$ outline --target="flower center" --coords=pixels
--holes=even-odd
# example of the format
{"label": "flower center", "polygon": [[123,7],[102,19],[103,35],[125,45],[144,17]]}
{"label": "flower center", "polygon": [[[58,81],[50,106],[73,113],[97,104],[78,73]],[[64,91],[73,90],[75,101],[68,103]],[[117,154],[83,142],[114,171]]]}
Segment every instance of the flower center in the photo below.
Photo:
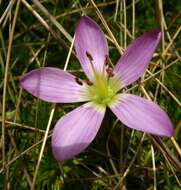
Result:
{"label": "flower center", "polygon": [[117,89],[115,84],[113,80],[113,78],[110,78],[102,74],[95,73],[93,85],[89,86],[88,87],[88,95],[93,102],[97,104],[106,106],[111,103],[111,102],[115,100],[115,96],[118,90]]}

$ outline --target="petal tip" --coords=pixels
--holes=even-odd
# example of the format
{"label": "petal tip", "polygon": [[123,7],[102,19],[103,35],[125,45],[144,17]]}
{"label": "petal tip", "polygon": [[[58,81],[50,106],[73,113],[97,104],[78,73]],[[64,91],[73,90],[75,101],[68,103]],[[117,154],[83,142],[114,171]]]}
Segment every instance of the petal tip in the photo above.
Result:
{"label": "petal tip", "polygon": [[30,77],[28,76],[32,74],[31,73],[32,71],[28,73],[27,73],[24,75],[20,77],[19,82],[19,83],[22,88],[27,90],[26,85],[27,87],[28,80],[26,80]]}
{"label": "petal tip", "polygon": [[171,138],[174,134],[174,129],[172,125],[172,123],[169,127],[168,132],[167,130],[167,134],[166,132],[164,136],[168,138]]}
{"label": "petal tip", "polygon": [[67,158],[60,154],[59,151],[60,153],[60,148],[52,145],[52,153],[55,160],[59,162],[65,161],[70,159],[72,158]]}
{"label": "petal tip", "polygon": [[89,21],[90,17],[83,15],[85,16],[81,16],[80,18],[80,22],[82,20],[87,20],[88,19]]}
{"label": "petal tip", "polygon": [[19,84],[23,89],[23,84],[24,76],[23,76],[22,77],[21,76],[19,80]]}
{"label": "petal tip", "polygon": [[79,21],[78,24],[85,22],[93,22],[94,24],[94,22],[90,17],[86,16],[81,16]]}
{"label": "petal tip", "polygon": [[162,110],[164,115],[166,116],[164,117],[165,116],[161,116],[163,117],[165,121],[165,125],[162,127],[163,131],[162,129],[162,134],[158,135],[160,136],[167,137],[167,138],[171,138],[174,134],[174,128],[172,123],[167,113]]}
{"label": "petal tip", "polygon": [[162,36],[162,33],[160,29],[153,29],[151,30],[146,33],[147,37],[153,38],[157,40],[158,44]]}
{"label": "petal tip", "polygon": [[38,81],[39,83],[41,69],[36,69],[34,70],[33,70],[27,73],[21,77],[20,78],[19,83],[20,81],[20,86],[24,89],[31,94],[35,96],[38,96]]}

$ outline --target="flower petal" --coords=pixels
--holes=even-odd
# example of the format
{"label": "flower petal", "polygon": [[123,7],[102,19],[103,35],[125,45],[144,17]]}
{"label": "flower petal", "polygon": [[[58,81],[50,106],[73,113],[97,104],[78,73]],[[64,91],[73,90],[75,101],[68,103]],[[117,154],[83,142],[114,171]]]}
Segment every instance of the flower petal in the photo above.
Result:
{"label": "flower petal", "polygon": [[131,128],[153,134],[161,136],[165,136],[170,137],[173,135],[173,127],[171,122],[167,114],[156,104],[150,101],[140,97],[134,95],[128,94],[120,94],[122,95],[117,95],[119,96],[117,102],[110,106],[111,109],[118,118],[126,125]]}
{"label": "flower petal", "polygon": [[86,85],[81,85],[76,82],[76,77],[62,70],[54,68],[48,67],[44,68],[40,69],[34,70],[24,75],[20,80],[20,82],[21,86],[31,94],[45,101],[57,103],[61,103],[78,102],[86,101],[88,100]]}
{"label": "flower petal", "polygon": [[[95,69],[94,70],[100,73],[102,73],[104,69],[105,61],[108,55],[108,46],[107,41],[101,29],[93,20],[86,16],[82,16],[80,20],[76,29],[75,36],[75,48],[77,55],[78,58],[84,71],[89,79],[93,81],[93,68]],[[92,57],[92,61],[90,60]]]}
{"label": "flower petal", "polygon": [[125,52],[121,58],[119,59],[117,64],[114,69],[115,76],[120,82],[122,86],[121,87],[127,86],[128,85],[137,80],[145,71],[146,70],[155,50],[158,45],[161,38],[161,33],[160,31],[155,29],[148,32],[143,35],[135,40],[132,44],[130,44]]}
{"label": "flower petal", "polygon": [[61,161],[70,159],[84,150],[92,141],[95,137],[101,125],[101,123],[103,119],[105,111],[105,108],[101,107],[97,107],[91,103],[87,103],[76,109],[72,111],[60,119],[56,125],[53,131],[52,142],[53,153],[56,160]]}

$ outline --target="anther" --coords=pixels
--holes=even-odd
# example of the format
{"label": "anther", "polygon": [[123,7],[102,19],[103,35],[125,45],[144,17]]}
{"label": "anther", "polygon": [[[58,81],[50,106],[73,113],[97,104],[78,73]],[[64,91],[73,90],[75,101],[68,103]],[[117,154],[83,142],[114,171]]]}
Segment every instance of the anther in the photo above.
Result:
{"label": "anther", "polygon": [[75,80],[79,85],[83,85],[83,83],[80,79],[76,77]]}
{"label": "anther", "polygon": [[109,67],[106,69],[106,71],[108,75],[108,77],[113,77],[114,76],[113,69]]}
{"label": "anther", "polygon": [[91,63],[93,60],[93,58],[91,54],[87,51],[86,50],[86,55],[90,61]]}
{"label": "anther", "polygon": [[86,55],[89,60],[93,73],[95,72],[95,69],[93,63],[93,58],[91,54],[87,51],[86,50]]}
{"label": "anther", "polygon": [[91,81],[87,80],[85,80],[86,84],[90,86],[94,85],[93,84]]}
{"label": "anther", "polygon": [[104,64],[107,66],[109,64],[108,55],[106,55],[105,58]]}

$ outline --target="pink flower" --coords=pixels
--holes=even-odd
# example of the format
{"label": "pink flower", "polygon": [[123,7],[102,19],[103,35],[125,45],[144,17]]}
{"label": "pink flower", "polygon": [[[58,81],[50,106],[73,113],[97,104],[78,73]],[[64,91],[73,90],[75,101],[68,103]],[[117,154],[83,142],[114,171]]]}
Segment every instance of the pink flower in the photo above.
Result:
{"label": "pink flower", "polygon": [[83,16],[80,20],[76,29],[75,36],[75,48],[77,56],[86,75],[90,81],[81,80],[69,73],[59,69],[47,67],[34,70],[24,75],[21,79],[21,86],[33,95],[45,101],[57,103],[87,102],[64,116],[58,121],[53,131],[52,142],[52,146],[54,157],[59,161],[70,159],[85,149],[94,139],[101,125],[107,106],[109,107],[122,123],[131,128],[156,135],[170,137],[173,135],[173,126],[168,116],[159,106],[148,100],[134,95],[121,93],[121,89],[137,80],[145,71],[160,40],[162,33],[158,30],[151,30],[135,40],[127,49],[114,68],[112,69],[107,65],[108,53],[108,45],[104,35],[99,26],[89,17]]}

